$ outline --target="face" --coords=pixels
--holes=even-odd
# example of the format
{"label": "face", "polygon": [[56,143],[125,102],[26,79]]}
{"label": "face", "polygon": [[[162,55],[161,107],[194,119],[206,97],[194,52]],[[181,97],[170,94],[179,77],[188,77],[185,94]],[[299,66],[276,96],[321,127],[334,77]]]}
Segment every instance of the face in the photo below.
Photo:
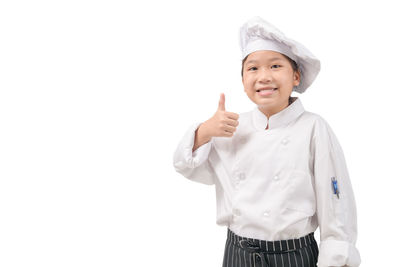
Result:
{"label": "face", "polygon": [[260,51],[256,51],[248,55],[243,67],[243,76],[242,81],[244,86],[244,90],[250,99],[257,104],[260,110],[269,117],[287,107],[289,103],[289,98],[292,92],[294,86],[300,85],[300,72],[294,72],[288,59],[280,53],[278,52],[267,50],[262,50]]}

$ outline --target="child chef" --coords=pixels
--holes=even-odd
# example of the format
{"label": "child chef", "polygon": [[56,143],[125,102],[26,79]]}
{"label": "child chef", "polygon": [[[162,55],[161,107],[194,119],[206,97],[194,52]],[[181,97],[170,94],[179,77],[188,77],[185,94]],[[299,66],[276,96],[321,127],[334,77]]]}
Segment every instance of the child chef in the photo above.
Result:
{"label": "child chef", "polygon": [[[222,267],[252,266],[293,267],[319,267],[342,266],[355,267],[360,265],[360,255],[355,245],[357,236],[357,225],[355,200],[343,152],[337,138],[329,125],[320,115],[305,110],[299,97],[290,96],[293,90],[301,94],[312,84],[320,70],[320,61],[303,45],[287,37],[275,27],[258,16],[246,22],[240,29],[240,42],[242,54],[242,80],[245,92],[250,100],[256,104],[253,110],[238,114],[225,110],[225,96],[221,93],[217,111],[208,121],[194,123],[187,131],[178,145],[173,158],[174,169],[190,180],[209,185],[215,185],[216,193],[217,215],[216,224],[227,227],[227,236]],[[319,248],[313,234],[319,226],[320,243]]]}

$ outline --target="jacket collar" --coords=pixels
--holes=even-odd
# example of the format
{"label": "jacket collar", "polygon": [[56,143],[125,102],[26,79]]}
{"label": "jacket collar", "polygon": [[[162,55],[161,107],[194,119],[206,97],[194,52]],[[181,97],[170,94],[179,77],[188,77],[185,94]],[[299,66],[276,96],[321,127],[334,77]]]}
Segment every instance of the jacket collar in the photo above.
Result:
{"label": "jacket collar", "polygon": [[269,119],[264,113],[259,110],[257,105],[253,110],[253,122],[256,130],[262,131],[266,129],[268,124],[268,130],[277,128],[285,126],[293,121],[302,114],[305,110],[299,98],[290,96],[289,101],[289,105],[284,109],[277,113],[272,115]]}

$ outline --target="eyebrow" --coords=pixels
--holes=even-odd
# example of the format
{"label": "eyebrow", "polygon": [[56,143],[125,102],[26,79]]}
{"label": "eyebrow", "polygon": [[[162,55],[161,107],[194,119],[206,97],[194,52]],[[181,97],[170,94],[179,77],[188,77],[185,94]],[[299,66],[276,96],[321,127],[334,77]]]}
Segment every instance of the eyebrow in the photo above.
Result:
{"label": "eyebrow", "polygon": [[[282,60],[283,60],[283,58],[275,57],[270,59],[269,60],[269,61]],[[248,61],[244,64],[257,63],[259,62],[256,60],[250,60]]]}

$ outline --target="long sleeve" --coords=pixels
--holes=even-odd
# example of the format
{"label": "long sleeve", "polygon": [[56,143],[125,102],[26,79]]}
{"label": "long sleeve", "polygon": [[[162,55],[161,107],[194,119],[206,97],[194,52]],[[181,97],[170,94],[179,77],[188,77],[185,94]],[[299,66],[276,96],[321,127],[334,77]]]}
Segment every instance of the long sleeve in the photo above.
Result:
{"label": "long sleeve", "polygon": [[[357,214],[355,200],[345,160],[344,154],[337,138],[328,124],[323,119],[316,127],[313,140],[315,189],[317,202],[317,214],[320,231],[320,248],[318,260],[318,267],[343,266],[355,267],[359,266],[361,261],[359,253],[355,245],[357,237]],[[336,177],[337,184],[339,191],[339,199],[334,192],[331,178]]]}
{"label": "long sleeve", "polygon": [[195,137],[195,133],[197,129],[201,123],[196,123],[191,125],[181,140],[176,149],[173,158],[173,164],[176,171],[181,174],[185,177],[193,181],[209,185],[215,184],[215,174],[210,165],[208,159],[209,154],[212,148],[212,140],[196,149],[193,153],[192,151]]}

